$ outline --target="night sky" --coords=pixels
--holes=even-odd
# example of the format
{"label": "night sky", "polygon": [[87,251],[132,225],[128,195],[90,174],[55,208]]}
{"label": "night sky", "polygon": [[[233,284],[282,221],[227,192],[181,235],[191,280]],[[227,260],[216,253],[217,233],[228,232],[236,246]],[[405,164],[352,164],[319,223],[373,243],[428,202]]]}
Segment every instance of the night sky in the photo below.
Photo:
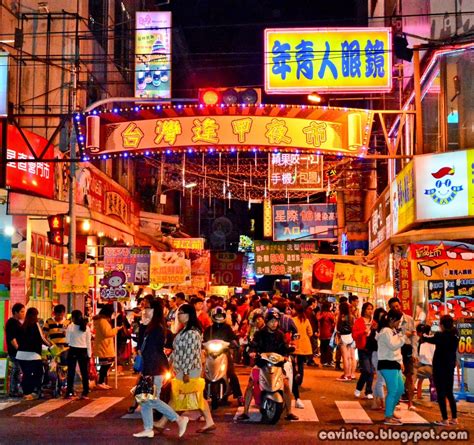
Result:
{"label": "night sky", "polygon": [[[173,97],[197,97],[197,88],[213,86],[263,86],[263,33],[265,28],[274,27],[323,27],[346,26],[365,26],[367,19],[366,1],[359,0],[193,0],[171,0],[170,6],[162,8],[173,11]],[[265,97],[264,103],[281,102],[281,97]],[[300,98],[286,96],[285,102],[298,103]]]}

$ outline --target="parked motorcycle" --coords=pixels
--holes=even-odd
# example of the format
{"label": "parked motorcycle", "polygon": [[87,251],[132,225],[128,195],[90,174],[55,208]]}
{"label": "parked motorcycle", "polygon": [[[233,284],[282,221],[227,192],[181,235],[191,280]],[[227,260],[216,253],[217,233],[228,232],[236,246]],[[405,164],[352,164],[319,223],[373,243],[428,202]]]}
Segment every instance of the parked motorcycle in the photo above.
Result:
{"label": "parked motorcycle", "polygon": [[211,408],[216,409],[219,405],[221,403],[227,399],[229,388],[229,381],[227,376],[228,368],[228,358],[227,353],[230,343],[218,339],[214,339],[203,344],[206,355],[204,369],[204,374],[206,385],[205,394],[207,398],[211,400]]}

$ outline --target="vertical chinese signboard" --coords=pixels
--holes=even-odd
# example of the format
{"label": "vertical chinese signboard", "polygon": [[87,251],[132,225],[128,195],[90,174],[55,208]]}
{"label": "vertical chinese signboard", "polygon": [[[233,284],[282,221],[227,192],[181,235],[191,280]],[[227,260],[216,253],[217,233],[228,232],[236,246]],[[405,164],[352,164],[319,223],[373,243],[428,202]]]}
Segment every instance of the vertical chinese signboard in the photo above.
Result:
{"label": "vertical chinese signboard", "polygon": [[243,261],[243,254],[223,252],[212,253],[211,261],[212,279],[212,284],[215,286],[241,286],[242,281]]}
{"label": "vertical chinese signboard", "polygon": [[459,337],[458,352],[463,355],[474,355],[474,318],[471,317],[458,320],[457,327]]}
{"label": "vertical chinese signboard", "polygon": [[380,196],[373,207],[371,217],[369,221],[369,249],[373,250],[384,241],[389,238],[391,229],[390,210],[390,190],[388,187]]}
{"label": "vertical chinese signboard", "polygon": [[8,110],[8,77],[9,57],[9,53],[1,51],[0,54],[0,117],[4,117],[7,116]]}
{"label": "vertical chinese signboard", "polygon": [[[269,169],[268,186],[269,190],[284,190],[307,191],[313,191],[323,188],[323,160],[322,156],[305,154],[291,153],[279,153],[269,153]],[[321,132],[320,137],[324,137]]]}
{"label": "vertical chinese signboard", "polygon": [[406,165],[391,184],[390,188],[391,198],[391,216],[392,220],[393,234],[398,233],[407,228],[415,222],[415,187],[414,168],[413,161],[412,161]]}
{"label": "vertical chinese signboard", "polygon": [[[209,285],[209,279],[211,267],[211,258],[209,250],[196,249],[188,251],[188,256],[191,262],[191,287],[199,289],[207,289]],[[203,242],[205,239],[199,238]]]}
{"label": "vertical chinese signboard", "polygon": [[264,63],[265,69],[265,91],[270,94],[307,94],[316,91],[339,93],[368,91],[366,92],[387,92],[391,90],[392,53],[391,28],[281,28],[283,29],[265,29]]}
{"label": "vertical chinese signboard", "polygon": [[171,97],[171,12],[159,11],[155,12],[136,12],[136,19],[135,52],[135,97],[140,98],[153,98],[153,97],[166,99]]}
{"label": "vertical chinese signboard", "polygon": [[408,257],[407,246],[405,245],[397,245],[394,249],[394,253],[393,257],[394,261],[394,293],[400,300],[403,312],[411,316],[413,315],[412,286],[412,280],[410,264]]}
{"label": "vertical chinese signboard", "polygon": [[273,237],[274,241],[304,240],[333,239],[337,237],[335,232],[337,228],[337,215],[336,204],[292,204],[288,205],[273,205]]}

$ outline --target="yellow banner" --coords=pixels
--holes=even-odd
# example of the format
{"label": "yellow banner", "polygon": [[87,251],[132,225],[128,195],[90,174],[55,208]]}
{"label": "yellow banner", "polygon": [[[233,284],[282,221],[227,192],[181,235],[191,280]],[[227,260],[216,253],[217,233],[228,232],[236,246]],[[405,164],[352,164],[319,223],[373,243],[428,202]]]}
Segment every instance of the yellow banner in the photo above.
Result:
{"label": "yellow banner", "polygon": [[[307,151],[335,152],[357,154],[367,145],[373,114],[365,110],[336,110],[312,109],[307,118],[293,117],[289,118],[281,115],[243,115],[242,110],[237,107],[229,107],[228,114],[200,115],[198,109],[195,116],[175,116],[166,118],[130,121],[105,125],[101,129],[102,138],[95,148],[90,150],[92,155],[125,151],[178,148],[176,147],[237,146],[261,147],[273,150],[275,147],[292,148]],[[281,110],[274,106],[276,112]],[[260,112],[258,107],[254,112]]]}
{"label": "yellow banner", "polygon": [[89,266],[86,264],[65,264],[55,266],[55,276],[56,278],[55,293],[87,293],[89,290]]}
{"label": "yellow banner", "polygon": [[191,280],[191,262],[184,257],[184,252],[152,252],[151,253],[150,282],[156,285],[158,284],[167,285],[179,285]]}
{"label": "yellow banner", "polygon": [[474,278],[474,261],[470,260],[457,260],[427,259],[429,260],[417,261],[412,261],[412,280],[420,280],[424,281],[431,280],[455,280],[470,279]]}
{"label": "yellow banner", "polygon": [[332,290],[334,293],[341,292],[352,292],[361,295],[369,296],[373,294],[374,276],[374,269],[370,267],[354,265],[346,263],[340,263],[336,262],[333,277]]}
{"label": "yellow banner", "polygon": [[272,94],[300,94],[322,92],[387,92],[391,90],[392,52],[391,32],[389,28],[284,28],[282,29],[265,29],[265,92]]}
{"label": "yellow banner", "polygon": [[185,249],[194,250],[204,250],[204,238],[172,238],[171,243],[173,248],[179,250],[187,250]]}

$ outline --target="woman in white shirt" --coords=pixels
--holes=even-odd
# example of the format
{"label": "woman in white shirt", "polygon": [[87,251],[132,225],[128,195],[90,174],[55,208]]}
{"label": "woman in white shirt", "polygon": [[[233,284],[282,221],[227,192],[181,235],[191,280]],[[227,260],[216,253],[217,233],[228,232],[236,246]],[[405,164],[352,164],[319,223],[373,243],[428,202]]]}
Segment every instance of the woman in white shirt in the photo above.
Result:
{"label": "woman in white shirt", "polygon": [[391,309],[388,313],[380,318],[376,338],[378,345],[378,369],[381,373],[386,383],[387,393],[385,404],[385,418],[384,423],[388,425],[402,425],[400,418],[394,411],[404,390],[404,385],[401,368],[403,363],[401,349],[405,341],[404,337],[399,328],[403,313]]}
{"label": "woman in white shirt", "polygon": [[92,353],[91,342],[91,332],[88,324],[88,320],[83,317],[82,312],[78,310],[74,310],[71,314],[72,323],[68,327],[66,333],[66,341],[69,345],[67,362],[68,366],[67,387],[66,398],[72,398],[74,395],[74,383],[76,364],[78,363],[80,369],[83,387],[81,399],[88,399],[89,387],[89,364]]}

